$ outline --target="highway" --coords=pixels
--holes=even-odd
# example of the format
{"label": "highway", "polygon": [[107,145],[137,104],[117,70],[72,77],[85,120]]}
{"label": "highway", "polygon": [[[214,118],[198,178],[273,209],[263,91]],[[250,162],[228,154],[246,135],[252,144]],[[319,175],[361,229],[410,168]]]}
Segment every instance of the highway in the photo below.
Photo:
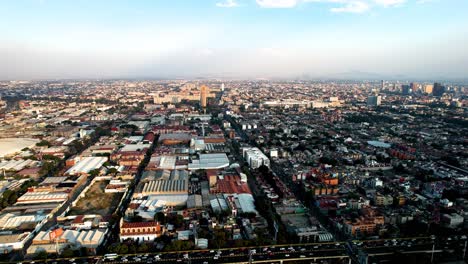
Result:
{"label": "highway", "polygon": [[280,263],[295,260],[308,260],[308,263],[313,262],[327,261],[327,263],[390,263],[395,254],[409,256],[414,255],[423,256],[427,259],[434,258],[434,264],[443,256],[449,255],[453,258],[462,259],[467,240],[465,236],[455,236],[446,238],[422,237],[368,240],[355,240],[344,242],[313,243],[239,248],[226,248],[218,250],[197,250],[174,252],[159,252],[144,254],[128,254],[118,256],[114,259],[106,259],[102,256],[67,259],[59,259],[44,261],[34,261],[35,264],[42,263],[55,264],[64,263],[159,263],[164,264],[174,263],[197,264],[226,263]]}
{"label": "highway", "polygon": [[198,263],[202,264],[217,263],[245,263],[280,262],[283,260],[290,260],[294,259],[301,260],[335,260],[335,263],[349,263],[349,257],[346,252],[345,243],[314,244],[298,246],[278,246],[247,248],[239,248],[215,250],[209,250],[186,252],[182,252],[125,256],[121,256],[112,260],[104,260],[104,263],[176,263]]}

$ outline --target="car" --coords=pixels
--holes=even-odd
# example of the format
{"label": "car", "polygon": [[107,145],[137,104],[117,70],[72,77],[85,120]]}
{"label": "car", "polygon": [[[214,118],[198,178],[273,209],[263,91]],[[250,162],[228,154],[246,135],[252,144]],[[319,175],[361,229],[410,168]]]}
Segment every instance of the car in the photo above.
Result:
{"label": "car", "polygon": [[305,258],[307,256],[303,255],[300,255],[300,258]]}
{"label": "car", "polygon": [[290,255],[289,254],[285,254],[285,257],[290,257]]}
{"label": "car", "polygon": [[218,257],[217,255],[213,257],[214,260],[218,260],[219,259],[219,255]]}

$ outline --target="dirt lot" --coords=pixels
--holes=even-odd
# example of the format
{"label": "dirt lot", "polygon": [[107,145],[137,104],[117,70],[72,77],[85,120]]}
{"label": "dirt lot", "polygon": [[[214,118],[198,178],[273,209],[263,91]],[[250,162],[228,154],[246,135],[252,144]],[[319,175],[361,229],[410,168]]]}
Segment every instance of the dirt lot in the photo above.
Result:
{"label": "dirt lot", "polygon": [[118,205],[123,194],[124,193],[105,193],[104,189],[109,181],[96,181],[90,188],[87,192],[85,196],[79,200],[76,206],[71,209],[68,215],[93,214],[108,215],[112,214],[115,209]]}

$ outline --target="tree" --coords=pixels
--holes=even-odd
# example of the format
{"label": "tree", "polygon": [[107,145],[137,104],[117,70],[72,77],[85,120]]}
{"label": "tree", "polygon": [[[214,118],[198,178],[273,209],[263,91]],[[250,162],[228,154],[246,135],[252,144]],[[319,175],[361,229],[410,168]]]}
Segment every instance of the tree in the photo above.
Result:
{"label": "tree", "polygon": [[178,215],[171,215],[166,218],[168,223],[172,224],[177,228],[181,227],[184,221],[184,219],[182,215],[176,214]]}
{"label": "tree", "polygon": [[46,154],[42,156],[42,159],[45,160],[59,161],[62,159],[58,157],[53,155],[47,154]]}
{"label": "tree", "polygon": [[192,249],[193,245],[192,242],[188,241],[176,240],[178,241],[174,241],[171,243],[166,245],[166,246],[164,249],[167,251],[184,251]]}
{"label": "tree", "polygon": [[225,246],[227,240],[226,237],[226,233],[222,230],[219,229],[215,230],[213,242],[215,247],[218,248],[224,247],[224,244]]}
{"label": "tree", "polygon": [[138,245],[137,251],[142,253],[147,252],[148,252],[149,247],[148,246],[146,243],[142,243],[139,247]]}
{"label": "tree", "polygon": [[50,174],[51,174],[55,171],[56,167],[56,165],[52,162],[46,161],[48,162],[44,162],[39,172],[40,175],[43,176]]}
{"label": "tree", "polygon": [[127,254],[129,251],[129,249],[127,245],[123,244],[118,248],[118,253],[121,254]]}
{"label": "tree", "polygon": [[155,221],[159,222],[162,226],[163,225],[166,223],[166,217],[164,213],[163,212],[159,212],[155,214]]}
{"label": "tree", "polygon": [[137,253],[137,249],[135,245],[133,244],[131,244],[128,248],[129,253],[133,254]]}
{"label": "tree", "polygon": [[40,142],[36,143],[36,146],[45,146],[50,147],[51,145],[51,143],[49,141],[45,140],[41,140]]}
{"label": "tree", "polygon": [[89,175],[93,177],[98,176],[100,172],[100,170],[99,169],[96,169],[89,171]]}
{"label": "tree", "polygon": [[70,258],[74,256],[74,251],[72,249],[68,248],[66,249],[64,249],[61,255],[64,258]]}
{"label": "tree", "polygon": [[119,171],[115,168],[113,167],[109,169],[108,172],[110,174],[115,174]]}
{"label": "tree", "polygon": [[49,254],[45,251],[40,251],[40,252],[36,254],[34,258],[37,259],[47,259],[48,255]]}

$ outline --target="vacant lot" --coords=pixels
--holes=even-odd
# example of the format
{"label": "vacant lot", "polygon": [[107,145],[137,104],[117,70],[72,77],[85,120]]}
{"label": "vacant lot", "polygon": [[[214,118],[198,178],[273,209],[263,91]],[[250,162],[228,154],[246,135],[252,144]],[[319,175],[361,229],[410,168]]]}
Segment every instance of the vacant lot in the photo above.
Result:
{"label": "vacant lot", "polygon": [[109,181],[97,181],[92,185],[83,198],[80,198],[76,206],[72,208],[68,214],[71,215],[92,214],[109,215],[113,213],[115,209],[118,205],[123,194],[121,193],[105,193],[104,189]]}

